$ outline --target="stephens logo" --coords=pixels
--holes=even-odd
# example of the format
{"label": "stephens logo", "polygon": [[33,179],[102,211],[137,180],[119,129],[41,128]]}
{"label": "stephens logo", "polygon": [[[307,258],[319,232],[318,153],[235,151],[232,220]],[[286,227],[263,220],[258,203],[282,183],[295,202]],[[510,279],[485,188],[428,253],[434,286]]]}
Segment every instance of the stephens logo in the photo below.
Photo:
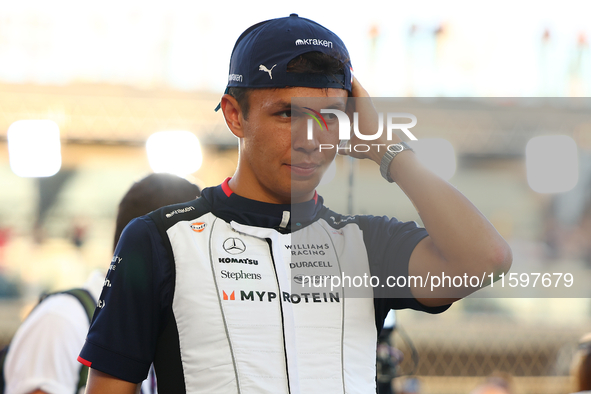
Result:
{"label": "stephens logo", "polygon": [[257,273],[251,273],[245,272],[241,270],[240,272],[234,272],[225,270],[221,270],[221,277],[225,279],[232,279],[236,280],[247,279],[260,280],[262,279],[262,275]]}
{"label": "stephens logo", "polygon": [[246,251],[246,246],[242,240],[238,238],[232,238],[234,237],[230,238],[227,238],[224,242],[222,246],[225,251],[230,254],[238,254],[242,253]]}
{"label": "stephens logo", "polygon": [[191,227],[192,230],[199,233],[203,231],[205,229],[206,225],[206,223],[204,222],[194,222],[196,223],[192,223],[190,227]]}

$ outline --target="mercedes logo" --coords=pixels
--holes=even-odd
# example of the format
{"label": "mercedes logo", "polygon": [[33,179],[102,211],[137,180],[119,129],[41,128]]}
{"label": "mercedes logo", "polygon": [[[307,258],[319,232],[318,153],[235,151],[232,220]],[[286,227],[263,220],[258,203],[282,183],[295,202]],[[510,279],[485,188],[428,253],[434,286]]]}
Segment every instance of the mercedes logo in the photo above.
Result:
{"label": "mercedes logo", "polygon": [[245,252],[246,248],[245,244],[244,243],[241,239],[237,238],[229,238],[224,241],[223,246],[224,250],[229,253],[232,254],[239,254]]}

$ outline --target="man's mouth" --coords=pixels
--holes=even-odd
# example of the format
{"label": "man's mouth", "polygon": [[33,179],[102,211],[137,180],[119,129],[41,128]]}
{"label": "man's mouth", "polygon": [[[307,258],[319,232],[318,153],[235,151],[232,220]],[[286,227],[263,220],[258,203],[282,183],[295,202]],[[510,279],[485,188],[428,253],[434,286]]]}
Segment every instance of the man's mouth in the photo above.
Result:
{"label": "man's mouth", "polygon": [[320,164],[303,162],[301,163],[293,163],[289,165],[290,169],[293,175],[300,176],[309,176],[313,174],[318,168]]}

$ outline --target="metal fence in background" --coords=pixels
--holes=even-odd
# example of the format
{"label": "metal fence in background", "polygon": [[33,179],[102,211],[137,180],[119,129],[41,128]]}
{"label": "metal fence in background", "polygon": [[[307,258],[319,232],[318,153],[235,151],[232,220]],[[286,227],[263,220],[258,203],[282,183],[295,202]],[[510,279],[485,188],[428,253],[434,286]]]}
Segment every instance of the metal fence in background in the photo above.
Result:
{"label": "metal fence in background", "polygon": [[421,394],[466,394],[494,374],[500,373],[508,376],[516,394],[564,394],[572,392],[572,380],[570,376],[570,367],[577,348],[578,339],[589,329],[586,325],[568,326],[560,326],[551,321],[545,325],[520,323],[504,317],[487,315],[466,316],[456,319],[438,319],[434,322],[432,318],[400,323],[392,338],[395,347],[403,352],[404,358],[399,367],[399,374],[404,375],[395,379],[395,385],[400,389],[409,378],[418,380]]}

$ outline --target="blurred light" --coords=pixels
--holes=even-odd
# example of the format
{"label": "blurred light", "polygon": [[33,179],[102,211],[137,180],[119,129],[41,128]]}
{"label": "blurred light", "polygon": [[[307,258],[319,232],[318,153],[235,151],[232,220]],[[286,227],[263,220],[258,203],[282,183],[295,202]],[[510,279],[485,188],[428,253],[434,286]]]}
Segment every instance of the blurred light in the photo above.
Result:
{"label": "blurred light", "polygon": [[48,120],[20,120],[10,124],[7,134],[10,167],[15,174],[21,177],[47,177],[55,175],[61,169],[61,148],[59,127],[54,121]]}
{"label": "blurred light", "polygon": [[457,168],[455,151],[451,143],[445,139],[435,138],[426,138],[408,142],[406,143],[414,149],[418,159],[423,165],[443,179],[448,180],[455,174]]}
{"label": "blurred light", "polygon": [[528,184],[535,191],[541,193],[556,193],[565,192],[575,187],[578,182],[578,160],[577,147],[575,141],[570,137],[562,135],[555,135],[553,136],[540,136],[530,139],[526,147],[526,167]]}
{"label": "blurred light", "polygon": [[184,177],[195,172],[201,167],[203,159],[199,140],[192,132],[182,131],[164,131],[155,133],[150,136],[146,143],[146,147],[149,163],[153,171],[157,173],[169,173]]}
{"label": "blurred light", "polygon": [[323,176],[320,181],[319,185],[324,185],[330,183],[334,178],[336,174],[336,160],[333,160],[323,175]]}

